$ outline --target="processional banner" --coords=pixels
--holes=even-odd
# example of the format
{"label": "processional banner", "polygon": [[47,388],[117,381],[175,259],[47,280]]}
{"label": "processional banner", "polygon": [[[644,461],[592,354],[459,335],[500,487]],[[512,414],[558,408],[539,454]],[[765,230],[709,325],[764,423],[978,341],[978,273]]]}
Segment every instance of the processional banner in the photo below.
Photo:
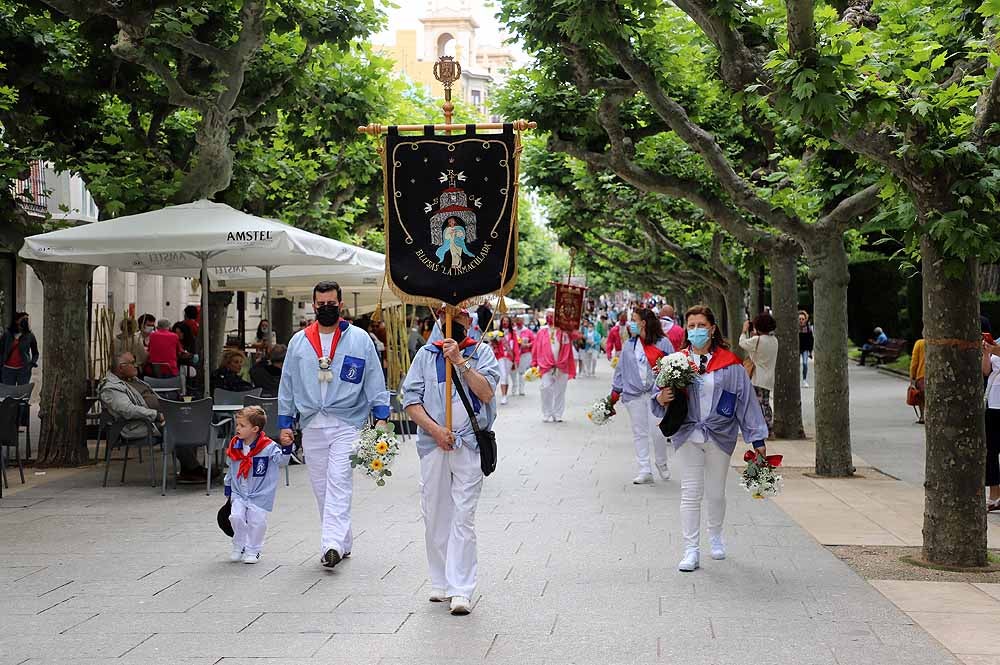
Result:
{"label": "processional banner", "polygon": [[422,135],[402,135],[395,126],[388,128],[384,146],[386,258],[390,288],[405,302],[436,306],[443,302],[457,307],[488,294],[505,295],[515,286],[517,274],[517,190],[520,141],[511,124],[505,124],[501,133],[477,133],[475,125],[467,125],[464,134],[436,135],[433,126],[425,127]]}
{"label": "processional banner", "polygon": [[555,283],[555,309],[554,322],[557,328],[568,331],[577,330],[581,324],[584,295],[588,288],[564,283]]}

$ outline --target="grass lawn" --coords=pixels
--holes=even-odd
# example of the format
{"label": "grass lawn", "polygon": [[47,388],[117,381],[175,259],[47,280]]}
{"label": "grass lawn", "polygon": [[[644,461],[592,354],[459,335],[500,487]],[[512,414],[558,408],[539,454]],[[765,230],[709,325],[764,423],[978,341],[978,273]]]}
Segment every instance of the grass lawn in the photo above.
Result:
{"label": "grass lawn", "polygon": [[[904,373],[908,375],[910,366],[911,356],[907,353],[902,353],[896,361],[884,364],[883,367]],[[851,361],[859,361],[861,352],[859,348],[853,345],[848,345],[848,356]]]}

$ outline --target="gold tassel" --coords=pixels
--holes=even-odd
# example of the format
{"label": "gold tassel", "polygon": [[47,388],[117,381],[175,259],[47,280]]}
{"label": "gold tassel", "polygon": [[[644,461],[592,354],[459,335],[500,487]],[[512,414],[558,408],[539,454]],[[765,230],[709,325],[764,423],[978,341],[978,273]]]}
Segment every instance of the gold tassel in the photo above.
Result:
{"label": "gold tassel", "polygon": [[381,321],[383,316],[381,298],[377,304],[375,309],[371,317],[371,321],[374,323]]}
{"label": "gold tassel", "polygon": [[508,310],[506,304],[505,299],[501,294],[498,301],[497,311],[501,316],[507,314]]}

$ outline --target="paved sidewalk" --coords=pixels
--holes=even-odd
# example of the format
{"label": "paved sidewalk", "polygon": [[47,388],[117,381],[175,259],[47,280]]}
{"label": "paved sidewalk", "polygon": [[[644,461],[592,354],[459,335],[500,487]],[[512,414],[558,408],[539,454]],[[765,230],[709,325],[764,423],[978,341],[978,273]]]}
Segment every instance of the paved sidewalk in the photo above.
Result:
{"label": "paved sidewalk", "polygon": [[370,663],[639,664],[660,662],[725,665],[758,662],[812,665],[939,664],[956,662],[935,640],[792,521],[774,501],[754,501],[730,478],[727,529],[730,558],[689,575],[675,571],[681,551],[677,481],[633,487],[632,449],[626,413],[604,428],[593,427],[583,416],[589,404],[608,389],[609,367],[601,362],[601,378],[571,382],[567,423],[543,425],[538,407],[537,383],[502,409],[497,433],[501,452],[499,471],[486,481],[478,516],[480,586],[473,615],[451,618],[442,606],[428,603],[415,452],[406,450],[388,487],[378,489],[361,477],[356,478],[354,556],[332,572],[318,566],[316,510],[302,467],[292,468],[292,486],[280,490],[261,565],[229,564],[227,540],[215,526],[215,512],[224,497],[185,487],[164,497],[147,485],[137,463],[126,486],[98,487],[99,469],[71,475],[0,500],[0,626],[0,665],[19,663],[249,665]]}

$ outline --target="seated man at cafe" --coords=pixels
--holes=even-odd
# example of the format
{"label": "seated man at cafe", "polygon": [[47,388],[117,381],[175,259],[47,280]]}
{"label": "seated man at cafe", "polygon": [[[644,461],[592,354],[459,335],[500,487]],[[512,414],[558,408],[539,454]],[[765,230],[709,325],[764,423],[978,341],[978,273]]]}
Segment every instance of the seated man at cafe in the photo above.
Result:
{"label": "seated man at cafe", "polygon": [[260,396],[270,398],[277,397],[287,346],[279,344],[271,347],[267,357],[254,365],[250,372],[251,380],[254,387],[263,389]]}
{"label": "seated man at cafe", "polygon": [[[140,439],[145,437],[147,432],[146,423],[153,423],[153,436],[158,438],[164,422],[163,414],[159,412],[159,400],[154,391],[145,383],[137,378],[138,369],[135,357],[131,352],[126,351],[117,354],[115,362],[99,387],[99,396],[102,408],[107,410],[115,419],[128,421],[122,429],[121,436],[125,439]],[[198,463],[195,448],[179,448],[174,451],[180,467],[177,483],[204,483],[207,478],[207,470]]]}
{"label": "seated man at cafe", "polygon": [[179,375],[178,358],[189,356],[184,349],[178,336],[170,330],[170,321],[166,319],[160,319],[157,323],[157,329],[150,335],[147,356],[148,369],[147,375],[159,378],[171,378]]}

